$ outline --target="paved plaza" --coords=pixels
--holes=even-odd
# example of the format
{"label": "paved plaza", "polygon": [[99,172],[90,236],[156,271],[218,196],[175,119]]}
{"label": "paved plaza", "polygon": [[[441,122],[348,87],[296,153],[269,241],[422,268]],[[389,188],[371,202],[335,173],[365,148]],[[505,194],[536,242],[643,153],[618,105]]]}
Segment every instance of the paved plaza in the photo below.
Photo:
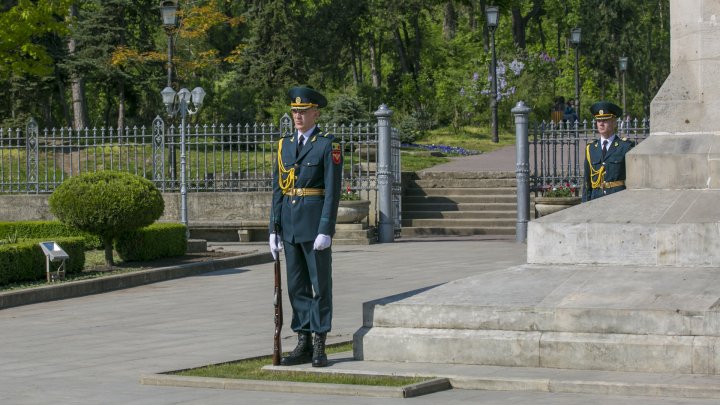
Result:
{"label": "paved plaza", "polygon": [[[229,269],[107,293],[0,310],[0,329],[3,333],[0,348],[0,404],[198,404],[298,404],[310,401],[330,401],[346,404],[385,404],[411,402],[419,404],[462,403],[504,404],[607,404],[608,397],[590,395],[478,391],[457,389],[412,399],[348,397],[205,389],[143,386],[139,384],[139,375],[175,370],[271,353],[273,328],[272,292],[273,288],[272,263]],[[334,289],[335,313],[333,329],[329,337],[330,342],[349,341],[362,322],[362,302],[434,286],[453,280],[502,269],[525,262],[526,246],[509,239],[473,238],[458,240],[411,241],[365,246],[338,246],[334,252]],[[631,404],[711,404],[718,400],[693,400],[613,397],[613,402]],[[294,346],[294,339],[289,328],[289,305],[285,295],[284,349]],[[242,248],[264,250],[264,244]]]}

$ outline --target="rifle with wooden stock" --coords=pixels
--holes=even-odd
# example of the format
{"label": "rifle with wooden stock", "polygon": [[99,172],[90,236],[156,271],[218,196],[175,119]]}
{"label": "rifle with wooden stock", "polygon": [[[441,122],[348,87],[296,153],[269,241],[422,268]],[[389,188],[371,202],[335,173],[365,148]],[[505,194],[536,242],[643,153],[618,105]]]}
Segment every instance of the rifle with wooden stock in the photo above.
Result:
{"label": "rifle with wooden stock", "polygon": [[[273,344],[272,364],[276,366],[280,365],[282,352],[281,341],[281,332],[283,324],[282,295],[281,297],[281,277],[280,252],[276,252],[276,256],[274,266],[274,318],[275,326]],[[279,227],[276,223],[275,230],[276,239],[279,237]]]}

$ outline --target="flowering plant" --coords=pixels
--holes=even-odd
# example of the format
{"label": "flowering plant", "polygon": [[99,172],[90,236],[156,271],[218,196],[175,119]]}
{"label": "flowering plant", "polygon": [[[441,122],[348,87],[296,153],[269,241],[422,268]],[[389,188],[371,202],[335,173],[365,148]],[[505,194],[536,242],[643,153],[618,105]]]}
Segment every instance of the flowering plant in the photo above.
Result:
{"label": "flowering plant", "polygon": [[341,194],[340,199],[341,200],[349,201],[360,200],[360,195],[356,192],[351,190],[350,186],[348,186],[345,191],[344,190]]}
{"label": "flowering plant", "polygon": [[567,183],[564,185],[551,186],[549,185],[545,186],[543,193],[544,197],[575,197],[576,187],[577,186]]}

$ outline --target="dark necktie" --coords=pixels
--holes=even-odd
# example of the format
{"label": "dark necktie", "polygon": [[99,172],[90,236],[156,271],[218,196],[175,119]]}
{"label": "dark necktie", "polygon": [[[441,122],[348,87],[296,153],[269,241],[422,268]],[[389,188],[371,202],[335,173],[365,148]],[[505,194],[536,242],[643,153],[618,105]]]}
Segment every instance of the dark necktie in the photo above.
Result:
{"label": "dark necktie", "polygon": [[607,150],[608,140],[604,140],[603,142],[602,151],[602,157],[604,160]]}
{"label": "dark necktie", "polygon": [[304,145],[304,136],[301,136],[299,135],[296,154],[299,155]]}

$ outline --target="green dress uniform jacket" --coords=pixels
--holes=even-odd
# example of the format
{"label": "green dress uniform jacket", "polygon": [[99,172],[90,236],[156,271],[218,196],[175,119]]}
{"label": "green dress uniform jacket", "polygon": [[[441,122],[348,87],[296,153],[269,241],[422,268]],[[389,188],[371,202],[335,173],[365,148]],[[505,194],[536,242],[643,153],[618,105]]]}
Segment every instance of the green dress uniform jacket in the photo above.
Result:
{"label": "green dress uniform jacket", "polygon": [[616,134],[613,142],[608,145],[607,151],[603,158],[601,141],[599,139],[587,145],[586,150],[584,166],[584,183],[583,201],[588,201],[602,197],[625,189],[626,169],[625,156],[635,145],[635,143],[624,138],[619,138]]}
{"label": "green dress uniform jacket", "polygon": [[332,272],[331,247],[318,251],[313,249],[313,244],[318,234],[334,235],[338,208],[341,192],[342,170],[342,154],[338,143],[334,142],[333,136],[324,134],[317,127],[308,138],[300,153],[297,154],[297,133],[282,138],[279,142],[279,153],[273,174],[273,190],[269,230],[273,233],[278,226],[285,250],[288,294],[293,311],[291,327],[295,332],[305,332],[326,333],[331,329],[332,307]]}

